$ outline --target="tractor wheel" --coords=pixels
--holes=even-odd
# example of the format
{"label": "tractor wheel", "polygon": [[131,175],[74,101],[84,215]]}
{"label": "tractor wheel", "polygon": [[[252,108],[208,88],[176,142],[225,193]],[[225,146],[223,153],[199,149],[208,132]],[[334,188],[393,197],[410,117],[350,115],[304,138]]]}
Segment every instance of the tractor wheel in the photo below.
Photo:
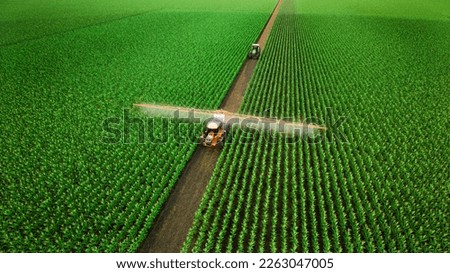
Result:
{"label": "tractor wheel", "polygon": [[226,140],[227,134],[227,133],[226,129],[223,133],[222,137],[221,142],[224,142]]}

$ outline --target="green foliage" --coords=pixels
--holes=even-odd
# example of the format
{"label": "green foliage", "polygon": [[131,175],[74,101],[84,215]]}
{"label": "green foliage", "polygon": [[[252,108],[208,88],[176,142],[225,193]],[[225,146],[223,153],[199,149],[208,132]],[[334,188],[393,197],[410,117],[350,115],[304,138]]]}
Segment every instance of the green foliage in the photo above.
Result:
{"label": "green foliage", "polygon": [[[108,145],[102,141],[109,134],[103,131],[102,125],[104,120],[114,116],[122,121],[115,127],[119,129],[123,127],[123,109],[130,109],[135,102],[150,102],[213,109],[219,106],[246,56],[248,47],[256,39],[272,8],[259,12],[242,13],[201,11],[192,12],[174,11],[159,11],[123,18],[134,6],[128,1],[120,1],[96,3],[90,14],[82,0],[79,5],[59,7],[72,12],[61,16],[58,9],[51,8],[59,1],[51,1],[52,5],[26,10],[32,14],[24,24],[35,30],[40,39],[28,40],[30,32],[17,37],[18,43],[0,46],[0,184],[2,188],[0,199],[0,252],[132,252],[144,240],[195,147],[194,143],[180,143],[174,139],[174,121],[166,129],[159,118],[149,133],[159,136],[168,130],[171,137],[166,144],[138,143],[137,126],[133,125],[129,143],[125,143],[123,135],[118,143]],[[120,19],[87,26],[62,33],[58,30],[73,28],[73,24],[84,25],[77,18],[83,14],[96,22],[104,21],[102,15],[97,18],[93,13],[102,13],[102,6],[107,17],[119,10]],[[49,29],[40,31],[31,18],[44,16],[48,13],[64,17],[65,27],[54,17],[47,18],[56,25],[44,23]],[[196,135],[202,130],[197,126],[194,130],[185,127],[179,135]],[[145,118],[135,111],[131,111],[131,117]],[[21,28],[20,24],[12,31],[18,34]]]}
{"label": "green foliage", "polygon": [[337,15],[350,15],[373,16],[389,17],[404,18],[448,20],[450,13],[450,6],[447,0],[430,0],[426,1],[418,0],[337,0],[294,0],[299,8],[295,11],[300,14],[314,14]]}
{"label": "green foliage", "polygon": [[39,0],[22,0],[18,1],[0,1],[0,45],[13,44],[22,41],[35,39],[101,24],[106,24],[116,21],[151,13],[166,12],[229,12],[262,13],[267,14],[273,7],[275,0],[262,0],[254,1],[250,4],[239,0],[192,0],[188,1],[174,0],[98,0],[94,1],[86,0]]}
{"label": "green foliage", "polygon": [[[244,134],[238,133],[222,154],[182,251],[202,252],[223,249],[226,245],[229,252],[443,252],[449,250],[448,215],[449,156],[448,152],[449,70],[450,27],[448,23],[438,20],[403,19],[387,17],[299,14],[310,7],[303,1],[285,1],[246,93],[241,112],[259,115],[267,110],[271,116],[301,119],[317,117],[330,127],[320,143],[304,140],[288,145],[284,136],[277,136],[278,143],[259,142],[255,144],[241,144]],[[219,241],[209,237],[216,234],[205,233],[216,220],[226,236]],[[238,198],[224,191],[224,182],[230,180],[244,197]],[[340,128],[347,140],[338,138],[333,124],[341,116],[349,117]],[[233,214],[226,213],[222,203],[235,203]],[[257,175],[249,177],[242,174],[249,168]]]}

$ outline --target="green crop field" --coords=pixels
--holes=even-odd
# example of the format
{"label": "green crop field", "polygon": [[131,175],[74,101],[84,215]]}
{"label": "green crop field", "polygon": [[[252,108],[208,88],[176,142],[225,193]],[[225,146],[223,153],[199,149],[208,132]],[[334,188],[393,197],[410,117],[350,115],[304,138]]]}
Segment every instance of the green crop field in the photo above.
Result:
{"label": "green crop field", "polygon": [[[283,134],[233,128],[216,164],[181,251],[186,252],[445,252],[449,251],[450,135],[450,7],[446,0],[284,0],[272,30],[246,91],[239,113],[317,123],[328,129],[319,134],[292,137]],[[181,126],[177,120],[153,119],[132,107],[136,102],[216,110],[227,95],[247,56],[249,46],[257,40],[278,0],[243,1],[239,0],[20,0],[0,2],[0,211],[0,252],[135,252],[145,241],[196,148],[202,125]]]}
{"label": "green crop field", "polygon": [[[289,138],[244,130],[237,132],[222,153],[183,248],[187,252],[443,252],[450,250],[450,239],[448,231],[450,175],[449,137],[450,83],[450,38],[449,5],[443,1],[319,1],[285,0],[270,37],[245,96],[240,112],[315,121],[330,128],[319,138]],[[251,134],[256,143],[246,144]]]}
{"label": "green crop field", "polygon": [[[202,0],[193,1],[188,5],[183,1],[97,1],[91,6],[92,1],[3,1],[0,5],[0,183],[2,190],[0,194],[0,252],[114,252],[135,251],[144,239],[195,147],[193,143],[181,142],[171,138],[165,145],[137,141],[137,125],[132,125],[129,140],[123,131],[118,140],[103,130],[103,121],[113,117],[119,119],[113,128],[120,133],[125,120],[140,117],[137,111],[123,112],[137,102],[150,102],[213,109],[219,106],[246,56],[249,45],[256,39],[270,14],[275,1],[260,1],[251,8],[237,1],[218,1],[213,5]],[[174,134],[174,123],[166,129],[158,118],[148,133],[157,137],[165,134],[163,130],[169,130],[169,136]],[[198,134],[184,129],[183,134]]]}

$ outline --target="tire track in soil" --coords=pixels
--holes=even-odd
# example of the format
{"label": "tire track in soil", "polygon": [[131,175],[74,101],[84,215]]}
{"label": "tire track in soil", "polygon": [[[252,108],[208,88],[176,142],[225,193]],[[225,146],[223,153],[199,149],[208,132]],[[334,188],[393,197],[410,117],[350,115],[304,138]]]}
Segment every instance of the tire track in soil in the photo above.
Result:
{"label": "tire track in soil", "polygon": [[[187,164],[167,201],[152,227],[147,237],[137,250],[140,253],[176,253],[180,252],[189,230],[193,223],[194,217],[207,186],[211,178],[217,161],[220,155],[221,150],[212,148],[206,148],[199,146],[193,154]],[[231,112],[237,112],[242,102],[243,96],[253,73],[257,60],[246,59],[240,70],[227,95],[219,108]],[[263,51],[272,28],[281,6],[283,0],[279,0],[269,19],[263,29],[258,39],[262,51]]]}

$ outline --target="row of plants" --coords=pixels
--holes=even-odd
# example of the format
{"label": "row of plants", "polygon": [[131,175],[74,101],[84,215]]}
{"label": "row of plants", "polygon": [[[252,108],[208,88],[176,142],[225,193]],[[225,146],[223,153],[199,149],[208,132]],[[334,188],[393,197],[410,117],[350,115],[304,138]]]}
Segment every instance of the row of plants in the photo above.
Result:
{"label": "row of plants", "polygon": [[[265,12],[242,13],[195,11],[159,11],[126,18],[0,48],[0,159],[0,181],[2,188],[0,207],[0,252],[134,252],[144,240],[196,146],[192,142],[180,143],[175,136],[176,121],[171,121],[167,129],[161,119],[155,119],[152,127],[147,126],[147,116],[131,109],[134,102],[147,102],[213,109],[218,107],[237,73],[250,45],[258,35],[270,12],[270,4]],[[202,130],[197,124],[194,129],[183,126],[180,135],[196,135]],[[104,129],[105,121],[111,118],[118,120],[112,126],[118,137]],[[150,134],[157,136],[168,135],[167,143],[151,143]],[[146,125],[145,142],[140,142],[138,128],[141,122]],[[128,135],[125,128],[126,118],[131,122]]]}
{"label": "row of plants", "polygon": [[259,115],[265,113],[274,117],[318,122],[329,128],[317,139],[303,137],[293,144],[288,142],[288,136],[278,135],[276,144],[260,141],[253,144],[241,144],[246,132],[239,132],[223,152],[184,245],[183,252],[446,252],[450,242],[447,230],[449,153],[443,153],[448,142],[448,79],[442,72],[448,65],[445,39],[449,38],[446,25],[441,21],[398,19],[383,17],[340,16],[313,14],[300,14],[303,1],[284,1],[283,5],[245,96],[241,112]]}

